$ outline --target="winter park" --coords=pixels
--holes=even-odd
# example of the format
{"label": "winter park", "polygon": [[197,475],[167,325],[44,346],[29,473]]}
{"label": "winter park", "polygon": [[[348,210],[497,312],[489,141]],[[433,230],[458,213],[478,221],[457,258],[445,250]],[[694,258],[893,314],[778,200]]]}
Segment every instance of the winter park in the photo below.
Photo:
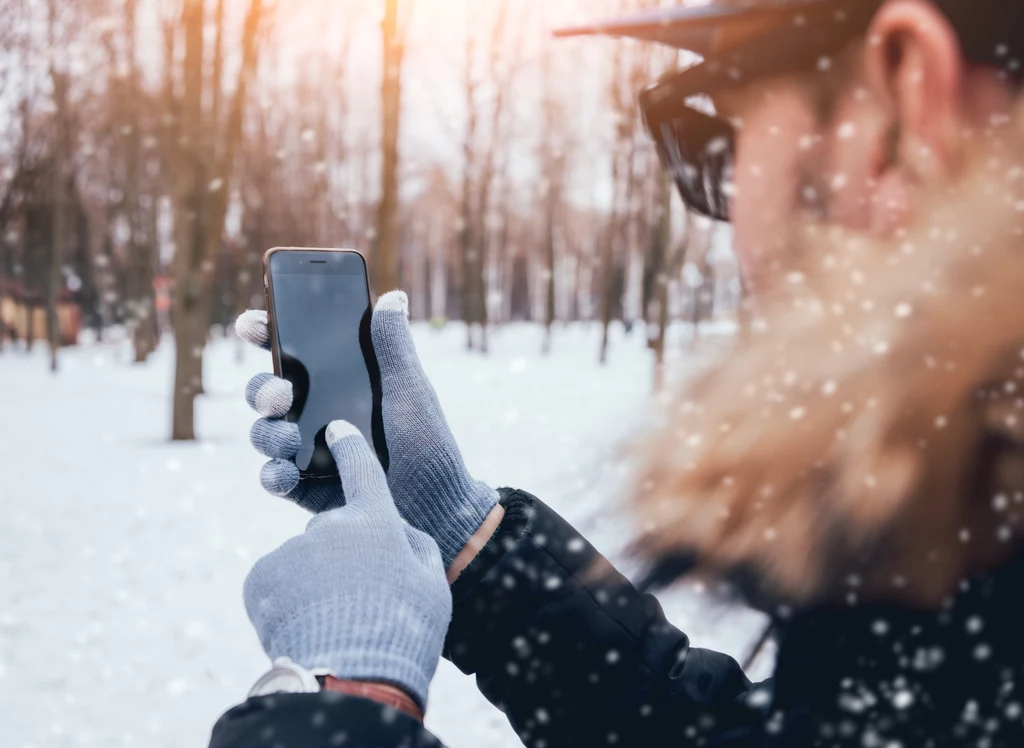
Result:
{"label": "winter park", "polygon": [[[2,573],[4,581],[2,709],[4,745],[203,745],[216,718],[240,698],[267,666],[240,603],[242,583],[253,561],[303,529],[308,519],[302,511],[262,492],[257,478],[263,461],[248,443],[252,415],[243,398],[247,378],[269,369],[269,354],[247,350],[239,363],[236,341],[218,341],[208,348],[207,390],[197,410],[197,425],[205,437],[195,446],[167,442],[173,350],[163,345],[143,368],[131,366],[131,347],[124,341],[83,345],[63,353],[64,373],[51,380],[42,350],[31,356],[8,351],[1,370],[4,390],[19,394],[4,405],[6,414],[25,428],[5,431],[9,450],[46,442],[62,422],[75,430],[94,424],[67,452],[36,451],[8,465],[15,482],[6,493]],[[533,325],[502,330],[488,359],[466,354],[460,330],[435,331],[417,327],[416,342],[469,464],[480,478],[503,486],[511,480],[558,500],[557,509],[586,529],[588,537],[614,556],[622,544],[621,519],[600,509],[614,503],[623,440],[650,405],[651,362],[639,337],[615,336],[622,352],[606,370],[593,365],[596,328],[559,332],[557,354],[540,357],[541,334]],[[518,745],[515,735],[465,676],[450,666],[441,669],[432,687],[430,718],[449,745]],[[675,621],[686,621],[702,645],[742,650],[757,633],[758,618],[752,615],[739,624],[707,614],[699,599],[668,597]],[[46,475],[48,501],[18,501],[34,491]]]}
{"label": "winter park", "polygon": [[1024,740],[1024,308],[1020,218],[1024,204],[1024,12],[1002,0],[212,0],[8,0],[0,5],[0,621],[0,747],[313,748],[672,746],[752,748],[1021,748]]}

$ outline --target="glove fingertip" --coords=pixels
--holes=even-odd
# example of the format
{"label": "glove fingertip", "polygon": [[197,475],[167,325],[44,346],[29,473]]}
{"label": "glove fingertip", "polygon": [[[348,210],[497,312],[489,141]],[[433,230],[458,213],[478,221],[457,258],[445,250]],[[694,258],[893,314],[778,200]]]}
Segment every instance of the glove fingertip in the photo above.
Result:
{"label": "glove fingertip", "polygon": [[301,435],[298,426],[294,423],[277,419],[261,418],[254,423],[250,433],[250,443],[261,454],[272,459],[290,460],[297,455],[301,446]]}
{"label": "glove fingertip", "polygon": [[285,460],[273,460],[262,466],[260,479],[262,487],[272,495],[282,498],[291,498],[294,491],[298,488],[301,476],[298,467],[292,462]]}
{"label": "glove fingertip", "polygon": [[291,409],[293,401],[293,388],[291,382],[269,374],[258,374],[251,379],[246,388],[245,398],[249,406],[261,415],[268,418],[282,418],[288,414]]}
{"label": "glove fingertip", "polygon": [[270,339],[268,317],[267,312],[263,310],[248,310],[239,316],[235,324],[236,334],[242,339],[264,350],[270,350]]}
{"label": "glove fingertip", "polygon": [[348,437],[358,436],[362,439],[362,434],[357,427],[346,421],[338,420],[329,424],[326,431],[326,441],[329,448],[333,448],[336,443]]}
{"label": "glove fingertip", "polygon": [[337,466],[348,504],[353,506],[359,504],[384,502],[394,508],[394,506],[383,469],[367,440],[359,429],[347,421],[333,421],[326,429],[326,441]]}
{"label": "glove fingertip", "polygon": [[382,377],[386,380],[396,377],[423,377],[409,322],[409,303],[407,295],[401,291],[394,291],[381,296],[374,309],[371,324],[371,332],[374,348],[377,353]]}
{"label": "glove fingertip", "polygon": [[395,290],[382,295],[378,300],[374,310],[374,314],[380,313],[399,312],[408,320],[409,306],[409,302],[407,294],[403,291],[399,290]]}

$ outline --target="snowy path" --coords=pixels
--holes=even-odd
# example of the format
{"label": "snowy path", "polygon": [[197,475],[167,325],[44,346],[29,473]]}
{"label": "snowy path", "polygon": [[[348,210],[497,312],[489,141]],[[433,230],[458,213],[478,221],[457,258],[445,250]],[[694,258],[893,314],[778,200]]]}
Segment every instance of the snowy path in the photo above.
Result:
{"label": "snowy path", "polygon": [[[271,368],[264,355],[248,349],[238,363],[235,342],[223,341],[209,348],[206,395],[198,409],[199,445],[167,443],[172,347],[166,344],[145,367],[132,367],[121,344],[83,346],[64,353],[62,374],[49,376],[43,355],[6,352],[0,361],[0,747],[17,748],[90,745],[202,748],[217,716],[240,699],[267,665],[240,603],[241,582],[254,560],[304,528],[304,513],[262,493],[256,477],[262,461],[248,445],[248,429],[254,418],[242,399],[249,375]],[[609,367],[595,366],[597,329],[559,330],[552,358],[539,357],[540,331],[533,327],[510,327],[495,335],[489,359],[466,354],[460,327],[443,330],[416,329],[421,354],[474,475],[495,485],[517,485],[543,497],[615,559],[628,526],[609,508],[622,477],[621,447],[642,420],[650,397],[651,363],[641,335],[615,338]],[[453,748],[520,746],[502,716],[478,695],[472,681],[444,662],[433,686],[428,724]],[[718,647],[742,657],[759,620],[751,614],[713,613],[699,594],[684,590],[663,598],[670,615],[699,646]]]}

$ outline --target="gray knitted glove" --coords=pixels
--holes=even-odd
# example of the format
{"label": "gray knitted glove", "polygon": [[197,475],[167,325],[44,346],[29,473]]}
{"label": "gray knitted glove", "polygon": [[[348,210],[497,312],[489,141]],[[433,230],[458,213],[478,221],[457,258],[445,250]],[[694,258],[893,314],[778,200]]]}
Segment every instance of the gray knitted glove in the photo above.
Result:
{"label": "gray knitted glove", "polygon": [[[400,514],[413,526],[428,534],[436,540],[447,568],[477,530],[498,501],[498,492],[470,476],[436,395],[420,364],[408,324],[408,298],[400,291],[381,296],[372,315],[372,341],[379,361],[383,393],[383,422],[390,458],[388,481]],[[252,428],[251,439],[255,448],[273,460],[264,466],[260,479],[265,489],[274,495],[287,497],[312,512],[326,511],[345,504],[340,486],[324,486],[302,482],[293,460],[301,443],[297,425],[282,420],[292,407],[292,384],[268,374],[255,376],[247,388],[247,402],[263,416]],[[269,345],[266,312],[249,311],[237,320],[236,329],[241,338],[266,349]]]}
{"label": "gray knitted glove", "polygon": [[403,688],[425,708],[427,691],[439,659],[452,610],[452,600],[440,554],[433,539],[403,522],[390,495],[382,468],[359,430],[345,422],[335,422],[328,427],[327,438],[348,496],[347,506],[315,516],[304,533],[256,563],[244,585],[245,606],[265,650],[272,660],[285,656],[309,670],[325,668],[338,678],[390,683]]}

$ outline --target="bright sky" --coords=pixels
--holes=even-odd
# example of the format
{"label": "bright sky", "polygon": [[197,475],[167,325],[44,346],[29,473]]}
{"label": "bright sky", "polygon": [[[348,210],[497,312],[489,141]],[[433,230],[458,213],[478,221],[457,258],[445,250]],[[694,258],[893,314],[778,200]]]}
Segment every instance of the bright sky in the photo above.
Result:
{"label": "bright sky", "polygon": [[[610,168],[603,159],[612,128],[603,103],[608,64],[615,42],[599,39],[558,41],[551,39],[551,29],[613,14],[613,0],[508,0],[514,45],[508,58],[520,71],[515,85],[508,97],[519,149],[512,166],[517,178],[528,185],[536,179],[532,160],[541,117],[539,63],[546,44],[553,52],[556,83],[590,153],[581,153],[571,199],[581,204],[606,203],[608,196],[603,188]],[[467,113],[463,85],[467,31],[472,31],[479,54],[489,49],[490,24],[502,0],[413,0],[405,69],[402,149],[407,173],[437,161],[458,168]],[[294,60],[313,51],[334,56],[350,38],[349,99],[354,108],[353,132],[371,134],[379,129],[380,21],[384,0],[282,0],[278,21],[284,57]],[[494,94],[483,87],[481,95]],[[280,61],[287,68],[287,58]]]}
{"label": "bright sky", "polygon": [[[539,61],[543,50],[550,44],[556,83],[583,146],[570,198],[582,205],[607,202],[608,165],[605,156],[613,128],[604,103],[609,62],[617,42],[595,39],[556,41],[550,35],[553,28],[613,15],[618,0],[507,0],[515,33],[510,61],[520,71],[509,95],[509,114],[519,135],[512,171],[528,190],[536,179],[532,162],[541,121]],[[413,173],[427,164],[442,162],[454,171],[459,168],[466,112],[463,82],[467,30],[474,34],[478,50],[485,53],[490,43],[490,21],[502,0],[413,0],[405,72],[402,150],[405,170]],[[384,0],[279,0],[273,39],[262,52],[280,84],[299,76],[302,58],[313,55],[337,58],[347,43],[349,47],[349,74],[346,82],[352,118],[348,136],[369,140],[379,130],[380,22]],[[144,0],[138,15],[141,59],[155,86],[162,46],[159,7],[167,5],[160,0]],[[248,0],[228,0],[229,50],[237,51],[237,41]],[[71,44],[60,50],[71,62],[81,64],[103,51],[97,44]],[[119,23],[120,3],[114,3],[114,17],[95,20],[98,25]],[[226,61],[229,68],[238,62],[236,53]],[[480,95],[494,95],[484,85]],[[11,124],[0,112],[0,124]]]}

